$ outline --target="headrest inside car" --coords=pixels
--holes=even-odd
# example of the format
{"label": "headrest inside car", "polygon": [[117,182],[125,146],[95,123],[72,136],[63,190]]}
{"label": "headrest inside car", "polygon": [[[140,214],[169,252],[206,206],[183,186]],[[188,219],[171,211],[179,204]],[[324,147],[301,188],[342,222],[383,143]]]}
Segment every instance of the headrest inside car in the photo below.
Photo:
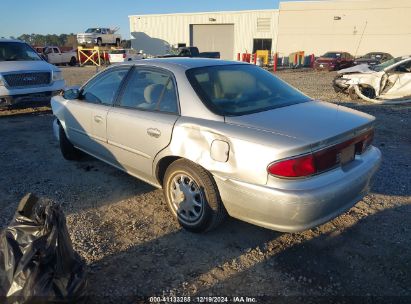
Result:
{"label": "headrest inside car", "polygon": [[158,84],[152,84],[148,86],[147,86],[144,91],[144,97],[146,102],[150,104],[155,103],[158,101],[164,89],[164,85]]}

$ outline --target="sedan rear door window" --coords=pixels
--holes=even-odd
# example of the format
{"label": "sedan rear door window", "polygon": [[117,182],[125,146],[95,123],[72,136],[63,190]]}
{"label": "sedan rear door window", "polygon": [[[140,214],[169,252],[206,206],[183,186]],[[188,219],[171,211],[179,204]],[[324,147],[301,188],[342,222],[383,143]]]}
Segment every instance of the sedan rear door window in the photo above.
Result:
{"label": "sedan rear door window", "polygon": [[168,113],[178,113],[177,96],[174,81],[172,75],[164,71],[140,68],[136,68],[131,73],[119,102],[119,106],[129,108],[133,108],[143,110],[167,112]]}

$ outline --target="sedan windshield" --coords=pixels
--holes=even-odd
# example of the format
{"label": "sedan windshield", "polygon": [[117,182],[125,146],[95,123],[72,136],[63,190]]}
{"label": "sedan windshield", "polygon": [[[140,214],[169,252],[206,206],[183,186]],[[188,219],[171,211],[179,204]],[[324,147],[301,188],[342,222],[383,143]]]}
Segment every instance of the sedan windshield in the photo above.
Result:
{"label": "sedan windshield", "polygon": [[272,109],[309,101],[311,99],[265,70],[253,65],[239,64],[230,65],[212,66],[191,69],[186,72],[188,78],[191,84],[200,98],[208,108],[216,114],[228,116],[236,116],[264,111]]}
{"label": "sedan windshield", "polygon": [[320,57],[327,58],[339,58],[341,57],[341,53],[329,52],[327,53],[326,53],[322,56]]}
{"label": "sedan windshield", "polygon": [[382,63],[378,65],[371,67],[370,68],[375,71],[381,71],[390,66],[396,63],[405,59],[407,58],[402,57],[398,57],[396,58],[395,58],[385,61]]}
{"label": "sedan windshield", "polygon": [[100,29],[92,28],[90,28],[86,30],[85,33],[91,33],[100,32]]}
{"label": "sedan windshield", "polygon": [[369,59],[379,59],[383,56],[382,55],[381,53],[369,53],[360,58]]}
{"label": "sedan windshield", "polygon": [[42,60],[38,55],[35,50],[25,43],[17,42],[0,42],[0,61],[37,61]]}

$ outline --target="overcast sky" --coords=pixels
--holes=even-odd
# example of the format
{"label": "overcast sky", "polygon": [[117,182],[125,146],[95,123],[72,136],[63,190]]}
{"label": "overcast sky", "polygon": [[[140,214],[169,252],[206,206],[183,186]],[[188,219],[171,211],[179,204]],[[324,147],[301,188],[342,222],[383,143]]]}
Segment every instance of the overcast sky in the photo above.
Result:
{"label": "overcast sky", "polygon": [[101,0],[52,0],[48,1],[28,0],[1,0],[0,19],[0,37],[18,36],[24,33],[48,34],[75,33],[83,31],[89,27],[120,27],[120,32],[124,38],[130,38],[128,15],[184,12],[216,11],[258,9],[277,9],[279,0],[143,0],[123,0],[119,1]]}

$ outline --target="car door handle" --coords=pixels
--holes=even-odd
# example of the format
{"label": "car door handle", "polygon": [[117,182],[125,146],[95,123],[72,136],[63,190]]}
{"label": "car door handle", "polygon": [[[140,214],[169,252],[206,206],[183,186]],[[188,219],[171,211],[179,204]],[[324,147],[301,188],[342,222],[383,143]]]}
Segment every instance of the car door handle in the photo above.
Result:
{"label": "car door handle", "polygon": [[97,123],[101,123],[103,121],[103,117],[102,117],[98,115],[97,115],[95,116],[94,117],[94,121]]}
{"label": "car door handle", "polygon": [[157,128],[150,128],[148,129],[147,130],[147,134],[152,137],[159,138],[161,135],[160,129],[159,131]]}

